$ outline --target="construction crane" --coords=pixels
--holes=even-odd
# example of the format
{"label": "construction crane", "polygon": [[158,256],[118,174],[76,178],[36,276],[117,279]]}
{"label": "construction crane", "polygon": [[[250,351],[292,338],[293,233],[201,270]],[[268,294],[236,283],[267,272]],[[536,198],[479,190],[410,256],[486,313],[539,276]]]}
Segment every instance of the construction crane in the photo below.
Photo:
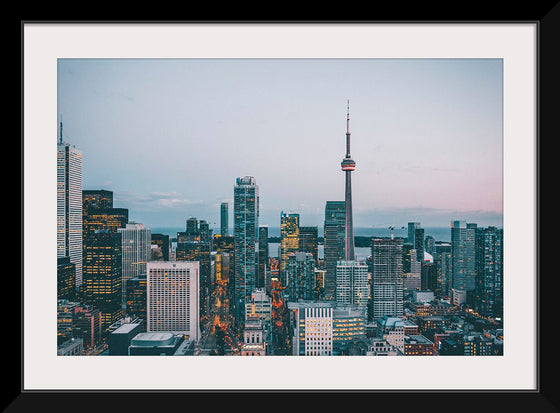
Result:
{"label": "construction crane", "polygon": [[[391,233],[391,240],[395,239],[394,238],[394,228],[396,227],[392,226],[389,226],[388,229],[390,229]],[[401,228],[402,229],[406,229],[403,225]]]}

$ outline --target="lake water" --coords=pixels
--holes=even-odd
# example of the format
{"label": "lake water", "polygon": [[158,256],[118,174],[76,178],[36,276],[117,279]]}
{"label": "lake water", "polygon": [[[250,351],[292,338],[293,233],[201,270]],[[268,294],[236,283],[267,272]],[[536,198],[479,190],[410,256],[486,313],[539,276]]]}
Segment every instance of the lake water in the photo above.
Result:
{"label": "lake water", "polygon": [[[425,227],[425,236],[431,236],[437,241],[450,242],[451,235],[451,231],[450,227]],[[367,236],[390,237],[390,230],[387,228],[369,228],[357,227],[355,230],[355,236]],[[184,228],[162,227],[151,228],[152,233],[159,233],[168,235],[172,238],[176,237],[178,232],[184,231]],[[371,253],[371,247],[355,247],[356,260],[365,260]],[[269,256],[277,258],[279,243],[269,242]],[[408,234],[407,229],[394,229],[394,236],[406,238]],[[269,237],[279,237],[280,233],[280,228],[269,227]],[[323,245],[318,245],[318,252],[319,258],[324,258],[324,253]],[[322,236],[322,228],[319,226],[318,231],[319,236]],[[215,234],[220,229],[214,229]]]}

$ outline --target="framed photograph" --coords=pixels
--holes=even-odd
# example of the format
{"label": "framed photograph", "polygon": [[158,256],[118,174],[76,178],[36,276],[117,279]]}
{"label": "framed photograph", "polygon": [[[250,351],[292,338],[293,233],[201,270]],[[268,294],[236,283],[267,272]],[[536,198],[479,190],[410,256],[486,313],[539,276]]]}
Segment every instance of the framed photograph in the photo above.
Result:
{"label": "framed photograph", "polygon": [[[172,398],[187,393],[227,392],[232,393],[362,393],[388,401],[402,392],[430,404],[430,400],[482,400],[489,395],[553,409],[553,395],[543,397],[541,334],[544,303],[539,271],[539,152],[542,120],[546,120],[544,82],[552,82],[550,57],[557,32],[559,10],[557,6],[541,17],[513,21],[287,22],[60,22],[22,21],[22,334],[21,393],[10,405],[15,412],[49,395],[69,397],[123,394],[146,407],[146,397],[160,392]],[[416,305],[434,291],[446,306],[468,310],[475,320],[494,323],[477,333],[461,334],[461,356],[441,342],[438,357],[423,357],[420,339],[445,341],[454,329],[469,330],[471,324],[453,324],[444,336],[411,333],[391,350],[407,357],[372,357],[374,348],[344,347],[336,357],[323,341],[295,340],[265,357],[229,357],[203,346],[207,326],[220,330],[223,322],[209,303],[200,306],[202,326],[168,327],[193,340],[192,357],[106,357],[109,346],[90,348],[88,356],[68,357],[57,354],[57,285],[58,214],[56,147],[76,148],[81,164],[82,190],[110,191],[112,207],[126,210],[128,224],[169,236],[171,255],[187,254],[180,237],[204,237],[203,221],[211,234],[245,234],[248,227],[268,227],[268,255],[279,267],[263,274],[262,286],[284,284],[278,298],[302,293],[288,270],[290,248],[283,229],[297,215],[299,228],[316,226],[324,244],[316,255],[327,262],[326,210],[329,201],[343,201],[346,230],[354,239],[367,238],[367,244],[347,243],[335,264],[363,261],[366,296],[373,291],[376,248],[371,239],[398,240],[399,249],[411,243],[410,224],[421,223],[422,243],[410,246],[421,262],[440,259],[435,246],[451,248],[454,238],[472,229],[472,237],[499,234],[503,275],[490,284],[502,284],[498,304],[455,274],[448,282],[410,269],[402,289]],[[238,189],[257,184],[259,189],[242,203],[256,199],[256,223],[238,229]],[[85,293],[96,252],[80,246],[80,295]],[[286,306],[291,322],[297,324],[311,306]],[[147,264],[148,277],[171,274],[177,268]],[[246,341],[230,347],[229,354],[238,355],[257,350]],[[166,299],[152,282],[152,305]],[[223,230],[222,203],[230,206],[230,221]],[[109,308],[100,312],[99,323],[113,324]],[[154,312],[145,318],[153,333],[159,320]],[[209,292],[203,277],[186,283]],[[193,217],[199,217],[196,236],[188,231]],[[325,269],[321,293],[328,289],[331,281]],[[401,298],[399,316],[411,310]],[[242,280],[259,284],[256,262],[254,276]],[[163,340],[163,336],[146,333],[144,340]],[[220,280],[212,260],[212,283]],[[139,354],[149,345],[137,339]],[[381,328],[372,304],[373,324]],[[488,342],[490,351],[473,342]],[[334,295],[346,288],[338,283]],[[219,306],[229,300],[221,294]],[[465,357],[467,347],[477,348]],[[424,242],[427,234],[435,243]]]}

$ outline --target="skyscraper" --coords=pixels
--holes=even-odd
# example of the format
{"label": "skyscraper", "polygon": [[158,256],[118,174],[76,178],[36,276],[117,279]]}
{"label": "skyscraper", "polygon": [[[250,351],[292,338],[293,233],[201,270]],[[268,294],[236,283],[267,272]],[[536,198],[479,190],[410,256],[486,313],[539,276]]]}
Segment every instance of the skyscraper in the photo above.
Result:
{"label": "skyscraper", "polygon": [[415,246],[416,244],[416,240],[415,242],[416,236],[416,228],[419,228],[421,224],[419,223],[421,222],[408,222],[408,232],[407,243],[412,245]]}
{"label": "skyscraper", "polygon": [[346,261],[354,260],[355,256],[354,247],[354,236],[353,227],[352,206],[351,177],[351,173],[355,168],[356,162],[351,158],[350,149],[349,110],[349,103],[348,101],[347,112],[346,150],[346,155],[341,163],[341,167],[345,174],[345,245],[344,256]]}
{"label": "skyscraper", "polygon": [[204,316],[208,314],[209,299],[211,286],[211,256],[210,245],[208,242],[196,241],[187,241],[183,242],[178,242],[176,249],[176,261],[199,262],[198,279],[198,286],[200,293],[200,300],[199,311],[201,316]]}
{"label": "skyscraper", "polygon": [[151,236],[151,245],[157,245],[160,249],[161,255],[161,259],[158,258],[157,260],[170,261],[169,255],[170,251],[170,239],[169,235],[164,234],[152,233]]}
{"label": "skyscraper", "polygon": [[194,240],[200,236],[200,231],[198,221],[199,220],[195,217],[191,217],[187,219],[186,224],[186,237],[190,237]]}
{"label": "skyscraper", "polygon": [[235,266],[234,289],[235,307],[237,310],[238,320],[242,319],[242,315],[245,307],[245,303],[251,300],[251,295],[253,290],[256,286],[257,264],[257,259],[256,252],[258,237],[259,198],[258,189],[255,178],[250,176],[246,176],[237,178],[234,188],[234,258]]}
{"label": "skyscraper", "polygon": [[258,245],[258,272],[257,287],[262,288],[266,287],[266,281],[268,265],[269,254],[268,237],[268,226],[259,226]]}
{"label": "skyscraper", "polygon": [[451,240],[452,262],[452,287],[454,294],[465,295],[467,303],[473,303],[473,294],[475,287],[475,275],[476,271],[475,256],[475,233],[477,225],[473,223],[467,223],[464,221],[451,221]]}
{"label": "skyscraper", "polygon": [[220,230],[221,236],[228,236],[229,216],[229,205],[227,202],[223,202],[222,204],[221,202],[220,215]]}
{"label": "skyscraper", "polygon": [[176,332],[189,335],[190,339],[197,341],[200,337],[199,310],[199,300],[198,269],[200,265],[196,262],[157,262],[148,262],[147,269],[147,332]]}
{"label": "skyscraper", "polygon": [[318,266],[318,226],[304,227],[300,226],[299,231],[299,252],[305,252],[310,253],[313,255],[315,266]]}
{"label": "skyscraper", "polygon": [[76,291],[75,282],[75,264],[71,263],[69,257],[65,256],[66,257],[57,257],[57,299],[63,299],[74,300]]}
{"label": "skyscraper", "polygon": [[87,215],[89,208],[98,209],[104,209],[113,208],[113,192],[108,190],[101,189],[99,190],[83,190],[82,193],[83,211],[83,215]]}
{"label": "skyscraper", "polygon": [[122,247],[121,234],[107,229],[105,230],[97,230],[87,236],[84,242],[83,273],[83,303],[94,306],[100,310],[102,318],[102,323],[104,330],[123,316],[122,299],[123,295],[122,284]]}
{"label": "skyscraper", "polygon": [[371,285],[373,306],[373,312],[372,317],[374,321],[384,316],[395,317],[401,317],[403,314],[403,280],[402,276],[403,272],[402,259],[402,240],[398,239],[372,239],[372,281]]}
{"label": "skyscraper", "polygon": [[128,209],[122,208],[95,208],[89,207],[87,214],[83,216],[83,234],[84,242],[88,235],[92,234],[97,230],[109,230],[116,233],[119,228],[125,228],[128,221]]}
{"label": "skyscraper", "polygon": [[345,201],[327,201],[325,208],[324,233],[324,258],[325,264],[324,293],[325,298],[335,299],[335,291],[336,265],[337,261],[344,258],[345,222]]}
{"label": "skyscraper", "polygon": [[315,298],[315,289],[316,285],[315,278],[315,269],[313,257],[311,253],[301,252],[296,252],[289,255],[286,269],[287,289],[286,289],[288,300],[292,301],[296,301],[299,299],[310,300]]}
{"label": "skyscraper", "polygon": [[80,286],[82,282],[82,256],[83,252],[82,223],[82,152],[72,146],[62,141],[62,121],[60,124],[60,137],[57,146],[57,257],[69,257],[71,263],[75,265],[76,270],[75,279],[76,288]]}
{"label": "skyscraper", "polygon": [[446,297],[450,297],[450,283],[452,276],[452,269],[451,244],[440,244],[435,247],[435,258],[437,277],[437,285],[436,294]]}
{"label": "skyscraper", "polygon": [[286,272],[289,254],[298,252],[299,248],[299,214],[295,213],[286,213],[281,210],[280,219],[280,231],[281,235],[280,250],[281,251],[280,258],[280,275],[282,278],[282,282],[285,287],[287,285]]}
{"label": "skyscraper", "polygon": [[503,317],[503,231],[495,227],[488,227],[486,228],[477,228],[475,235],[476,243],[476,273],[475,296],[475,308],[478,313],[486,317]]}
{"label": "skyscraper", "polygon": [[126,224],[125,228],[118,228],[117,232],[121,234],[122,246],[122,297],[123,309],[126,305],[126,284],[129,279],[141,276],[146,277],[146,266],[151,257],[151,229],[145,228],[143,224],[131,222]]}
{"label": "skyscraper", "polygon": [[[146,296],[147,292],[147,273],[146,275],[129,279],[126,284],[126,314],[132,317],[137,317],[143,320],[146,320],[147,298]],[[143,328],[146,329],[146,323],[143,323]]]}
{"label": "skyscraper", "polygon": [[353,260],[341,260],[337,262],[336,273],[336,300],[337,304],[345,306],[358,306],[365,309],[367,307],[369,294],[368,279],[368,269],[366,263]]}

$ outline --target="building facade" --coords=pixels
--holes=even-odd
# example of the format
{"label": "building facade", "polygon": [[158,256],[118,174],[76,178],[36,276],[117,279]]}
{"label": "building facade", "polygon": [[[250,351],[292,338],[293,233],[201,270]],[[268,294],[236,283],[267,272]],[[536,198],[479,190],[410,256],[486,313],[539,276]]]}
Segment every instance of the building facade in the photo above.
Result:
{"label": "building facade", "polygon": [[199,262],[178,262],[149,262],[147,266],[147,332],[162,332],[166,331],[181,332],[196,341],[200,338],[199,315]]}
{"label": "building facade", "polygon": [[313,254],[315,265],[317,268],[319,264],[318,249],[318,226],[300,226],[299,231],[299,252],[304,252]]}
{"label": "building facade", "polygon": [[247,176],[236,179],[236,183],[234,187],[234,266],[235,270],[234,285],[234,305],[239,319],[241,319],[242,314],[246,302],[250,301],[252,292],[256,286],[257,276],[257,255],[259,204],[259,195],[258,186],[254,177]]}
{"label": "building facade", "polygon": [[325,267],[324,290],[324,297],[328,299],[335,299],[336,279],[336,267],[338,261],[344,259],[345,231],[345,218],[346,210],[344,201],[327,201],[325,208],[324,233],[324,257]]}
{"label": "building facade", "polygon": [[280,275],[282,278],[282,283],[286,286],[288,285],[287,274],[287,268],[289,255],[299,251],[299,222],[300,216],[296,213],[286,213],[281,210],[280,219],[280,233],[281,237],[280,244]]}
{"label": "building facade", "polygon": [[124,316],[123,306],[122,265],[122,247],[121,234],[107,230],[97,230],[92,233],[88,234],[84,241],[83,274],[82,296],[84,303],[95,306],[101,311],[102,323],[105,332],[111,324]]}
{"label": "building facade", "polygon": [[126,282],[132,278],[146,276],[146,269],[147,263],[151,258],[151,230],[140,223],[127,223],[125,228],[118,228],[117,231],[121,236],[122,250],[122,298],[123,306],[126,307]]}
{"label": "building facade", "polygon": [[369,293],[368,274],[368,268],[366,263],[353,260],[350,261],[342,260],[337,262],[336,273],[336,299],[337,305],[348,306],[358,306],[366,308],[368,304]]}
{"label": "building facade", "polygon": [[384,316],[399,317],[403,316],[403,301],[404,303],[403,288],[402,245],[402,240],[398,239],[372,239],[372,280],[371,284],[372,310],[372,319],[376,320]]}
{"label": "building facade", "polygon": [[456,294],[465,294],[466,299],[466,303],[472,303],[475,286],[476,278],[475,247],[475,234],[477,225],[473,223],[468,223],[465,221],[451,221],[451,243],[452,265],[452,289],[456,291]]}
{"label": "building facade", "polygon": [[226,202],[222,202],[220,208],[220,234],[223,238],[224,237],[229,235],[229,204]]}
{"label": "building facade", "polygon": [[488,227],[476,229],[476,274],[475,297],[475,310],[481,315],[485,317],[503,317],[503,230],[495,227]]}
{"label": "building facade", "polygon": [[57,257],[69,257],[71,263],[75,265],[75,282],[77,288],[82,284],[82,255],[83,251],[82,220],[82,153],[74,147],[62,141],[62,122],[60,128],[60,139],[57,146]]}

